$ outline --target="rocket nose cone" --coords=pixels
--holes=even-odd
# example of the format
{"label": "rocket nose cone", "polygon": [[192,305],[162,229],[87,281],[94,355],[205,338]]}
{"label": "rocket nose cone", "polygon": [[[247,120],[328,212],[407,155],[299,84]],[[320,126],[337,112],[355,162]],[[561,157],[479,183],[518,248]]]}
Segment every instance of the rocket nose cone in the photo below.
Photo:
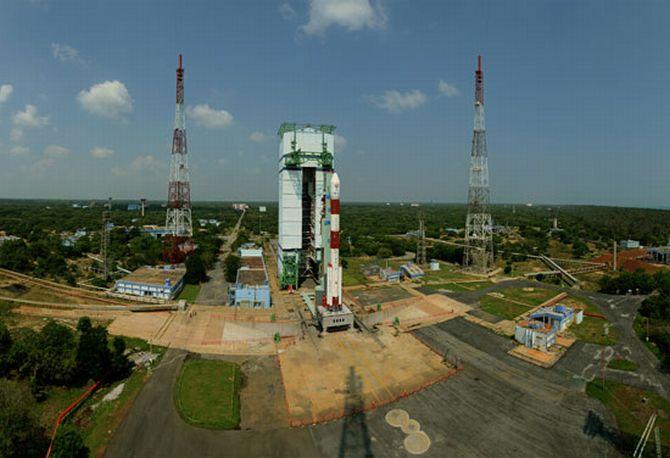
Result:
{"label": "rocket nose cone", "polygon": [[331,179],[331,197],[334,198],[339,198],[340,188],[340,181],[338,176],[337,173],[334,173]]}
{"label": "rocket nose cone", "polygon": [[339,177],[337,173],[338,172],[334,172],[332,177],[331,180],[331,184],[334,185],[338,185],[339,187],[340,182]]}

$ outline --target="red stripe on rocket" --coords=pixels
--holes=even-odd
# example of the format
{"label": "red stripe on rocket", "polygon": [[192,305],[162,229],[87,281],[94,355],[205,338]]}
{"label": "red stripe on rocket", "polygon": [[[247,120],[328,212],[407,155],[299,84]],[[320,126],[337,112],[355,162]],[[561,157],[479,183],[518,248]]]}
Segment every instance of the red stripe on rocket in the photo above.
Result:
{"label": "red stripe on rocket", "polygon": [[330,186],[330,196],[331,200],[330,211],[330,261],[327,269],[326,282],[326,304],[328,309],[333,310],[340,310],[341,306],[340,301],[342,289],[342,270],[339,259],[340,237],[340,226],[339,222],[340,204],[340,182],[337,173],[334,173],[331,179]]}

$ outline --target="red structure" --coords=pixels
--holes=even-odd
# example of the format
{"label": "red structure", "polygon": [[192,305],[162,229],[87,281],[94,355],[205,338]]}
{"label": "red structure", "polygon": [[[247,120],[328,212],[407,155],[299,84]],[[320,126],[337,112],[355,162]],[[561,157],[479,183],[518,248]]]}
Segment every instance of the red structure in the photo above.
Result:
{"label": "red structure", "polygon": [[179,54],[179,66],[176,71],[176,105],[171,158],[166,221],[166,228],[170,233],[164,238],[164,260],[171,263],[179,263],[183,261],[187,253],[194,248],[191,239],[193,234],[191,210],[190,183],[187,150],[187,141],[185,125],[184,94],[184,69],[182,63],[182,56]]}

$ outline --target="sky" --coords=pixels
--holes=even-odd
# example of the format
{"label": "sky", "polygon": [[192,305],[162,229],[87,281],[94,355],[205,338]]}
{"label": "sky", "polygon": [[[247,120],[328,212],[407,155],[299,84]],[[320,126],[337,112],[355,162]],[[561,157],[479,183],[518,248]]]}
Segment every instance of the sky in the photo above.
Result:
{"label": "sky", "polygon": [[492,201],[661,207],[670,207],[670,128],[670,92],[669,2],[614,0],[489,0],[229,0],[1,0],[0,15],[0,198],[131,199],[166,199],[178,53],[184,54],[188,138],[193,201],[277,200],[278,128],[283,121],[337,125],[335,160],[345,201],[466,202],[473,119],[473,81],[477,55],[483,55],[486,119]]}

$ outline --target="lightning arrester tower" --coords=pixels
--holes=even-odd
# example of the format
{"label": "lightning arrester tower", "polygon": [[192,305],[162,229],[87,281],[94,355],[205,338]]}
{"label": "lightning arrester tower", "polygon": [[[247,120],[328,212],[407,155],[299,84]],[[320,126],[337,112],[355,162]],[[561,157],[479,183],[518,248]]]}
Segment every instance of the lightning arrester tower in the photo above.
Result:
{"label": "lightning arrester tower", "polygon": [[481,67],[481,56],[478,56],[478,68],[475,73],[475,102],[474,107],[475,113],[469,177],[468,206],[465,237],[467,247],[464,252],[464,266],[474,271],[484,273],[490,270],[493,265],[492,219],[489,208],[490,200],[489,178],[484,109],[483,74]]}
{"label": "lightning arrester tower", "polygon": [[184,97],[184,70],[182,64],[182,55],[179,54],[179,66],[176,72],[176,105],[171,158],[166,223],[166,228],[173,240],[174,244],[191,238],[193,233],[192,225],[189,172],[187,150],[187,142],[185,124]]}

